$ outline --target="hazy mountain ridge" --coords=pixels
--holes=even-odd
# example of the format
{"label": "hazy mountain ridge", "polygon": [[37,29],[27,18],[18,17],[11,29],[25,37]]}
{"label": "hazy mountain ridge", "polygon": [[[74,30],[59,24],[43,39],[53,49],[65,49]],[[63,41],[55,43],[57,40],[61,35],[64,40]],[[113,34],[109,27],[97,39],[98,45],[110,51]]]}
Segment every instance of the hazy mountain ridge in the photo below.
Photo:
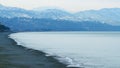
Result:
{"label": "hazy mountain ridge", "polygon": [[79,16],[79,19],[84,20],[91,21],[91,20],[95,21],[99,21],[103,23],[106,23],[114,25],[120,25],[120,18],[119,20],[120,16],[120,8],[103,8],[105,9],[95,10],[91,10],[79,12],[75,14],[78,18]]}
{"label": "hazy mountain ridge", "polygon": [[[27,10],[19,8],[13,7],[5,7],[1,5],[0,6],[0,22],[2,22],[2,24],[8,27],[12,30],[15,31],[120,31],[119,21],[119,13],[115,13],[120,11],[120,9],[119,8],[113,9],[107,9],[95,10],[83,11],[76,13],[73,14],[65,11],[64,10],[56,9],[50,9],[52,8],[38,11],[40,10]],[[106,11],[109,10],[108,12]],[[116,18],[117,16],[118,18]],[[113,15],[110,15],[111,14]]]}
{"label": "hazy mountain ridge", "polygon": [[33,13],[28,10],[23,9],[14,7],[7,7],[0,5],[0,17],[12,18],[15,17],[32,17],[32,15]]}
{"label": "hazy mountain ridge", "polygon": [[58,19],[68,19],[73,17],[73,15],[68,12],[64,11],[65,10],[53,9],[44,9],[46,10],[36,11],[35,12],[35,13],[38,19],[39,18],[45,18]]}
{"label": "hazy mountain ridge", "polygon": [[54,8],[49,8],[42,10],[27,10],[19,8],[11,7],[7,7],[0,5],[0,17],[8,17],[6,18],[20,17],[35,18],[44,18],[57,19],[62,20],[60,19],[65,20],[80,21],[98,21],[102,23],[106,23],[114,25],[120,25],[120,18],[119,20],[120,16],[120,8],[106,8],[98,10],[92,10],[82,11],[75,13],[72,14],[72,13],[67,12],[67,11]]}
{"label": "hazy mountain ridge", "polygon": [[84,21],[78,22],[75,21],[61,20],[45,19],[43,18],[44,19],[40,18],[42,19],[36,18],[31,18],[33,19],[29,18],[0,18],[0,21],[4,22],[2,24],[9,27],[12,31],[120,31],[120,26],[114,26],[103,23],[102,23],[95,21],[90,21],[92,22],[88,21]]}

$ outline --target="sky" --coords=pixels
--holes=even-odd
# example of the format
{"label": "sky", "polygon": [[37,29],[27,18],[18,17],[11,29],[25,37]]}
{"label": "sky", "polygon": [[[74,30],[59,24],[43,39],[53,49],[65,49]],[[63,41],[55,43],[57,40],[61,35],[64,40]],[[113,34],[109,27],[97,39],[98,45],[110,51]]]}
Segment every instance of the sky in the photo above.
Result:
{"label": "sky", "polygon": [[47,7],[52,7],[64,9],[68,11],[75,12],[94,9],[97,10],[95,9],[110,8],[120,8],[120,0],[0,0],[0,4],[7,6],[14,7],[18,7],[26,9],[40,8]]}

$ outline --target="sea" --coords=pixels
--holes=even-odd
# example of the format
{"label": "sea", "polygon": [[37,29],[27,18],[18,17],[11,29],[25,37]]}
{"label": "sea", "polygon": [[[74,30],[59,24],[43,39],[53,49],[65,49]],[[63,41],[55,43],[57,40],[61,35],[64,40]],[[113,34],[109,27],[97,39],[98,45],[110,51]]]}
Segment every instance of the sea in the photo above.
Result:
{"label": "sea", "polygon": [[14,33],[9,35],[9,37],[16,41],[18,45],[25,47],[29,49],[37,50],[44,53],[46,57],[52,57],[57,60],[57,61],[66,65],[68,66],[66,67],[70,67],[87,68],[120,68],[120,36],[120,32],[23,32],[19,33]]}

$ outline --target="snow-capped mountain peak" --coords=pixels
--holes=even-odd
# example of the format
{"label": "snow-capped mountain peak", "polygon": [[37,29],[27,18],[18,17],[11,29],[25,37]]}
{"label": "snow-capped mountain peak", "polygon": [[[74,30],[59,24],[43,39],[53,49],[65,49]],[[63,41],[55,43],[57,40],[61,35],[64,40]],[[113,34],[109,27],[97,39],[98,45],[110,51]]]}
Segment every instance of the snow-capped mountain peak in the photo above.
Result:
{"label": "snow-capped mountain peak", "polygon": [[106,8],[98,10],[93,10],[81,11],[77,13],[73,14],[62,9],[62,10],[58,8],[45,8],[39,9],[39,8],[31,10],[27,10],[19,8],[13,7],[8,7],[1,5],[0,6],[0,17],[8,17],[6,18],[20,17],[35,18],[43,18],[59,20],[63,20],[78,21],[98,21],[98,22],[110,24],[115,25],[120,25],[120,18],[119,20],[120,16],[120,8]]}
{"label": "snow-capped mountain peak", "polygon": [[95,21],[97,21],[110,24],[115,25],[120,25],[120,18],[119,20],[120,16],[120,8],[103,8],[105,9],[95,10],[91,10],[79,12],[75,14],[75,16],[80,18],[82,20]]}
{"label": "snow-capped mountain peak", "polygon": [[59,19],[66,19],[74,17],[73,16],[73,15],[66,11],[55,8],[44,8],[46,9],[34,10],[32,11],[36,12],[36,16],[38,16],[40,18],[46,18]]}

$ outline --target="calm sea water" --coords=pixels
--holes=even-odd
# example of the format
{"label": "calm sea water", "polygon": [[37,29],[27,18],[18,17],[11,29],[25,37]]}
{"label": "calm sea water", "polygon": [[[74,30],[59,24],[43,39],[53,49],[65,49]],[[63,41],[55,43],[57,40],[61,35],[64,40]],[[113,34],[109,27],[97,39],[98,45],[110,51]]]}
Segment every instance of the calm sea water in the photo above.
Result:
{"label": "calm sea water", "polygon": [[14,39],[20,44],[28,48],[30,48],[41,51],[46,53],[46,56],[52,56],[61,62],[68,65],[68,67],[77,67],[94,68],[120,68],[120,36],[120,32],[23,32],[25,33],[20,33],[12,34],[10,37]]}

